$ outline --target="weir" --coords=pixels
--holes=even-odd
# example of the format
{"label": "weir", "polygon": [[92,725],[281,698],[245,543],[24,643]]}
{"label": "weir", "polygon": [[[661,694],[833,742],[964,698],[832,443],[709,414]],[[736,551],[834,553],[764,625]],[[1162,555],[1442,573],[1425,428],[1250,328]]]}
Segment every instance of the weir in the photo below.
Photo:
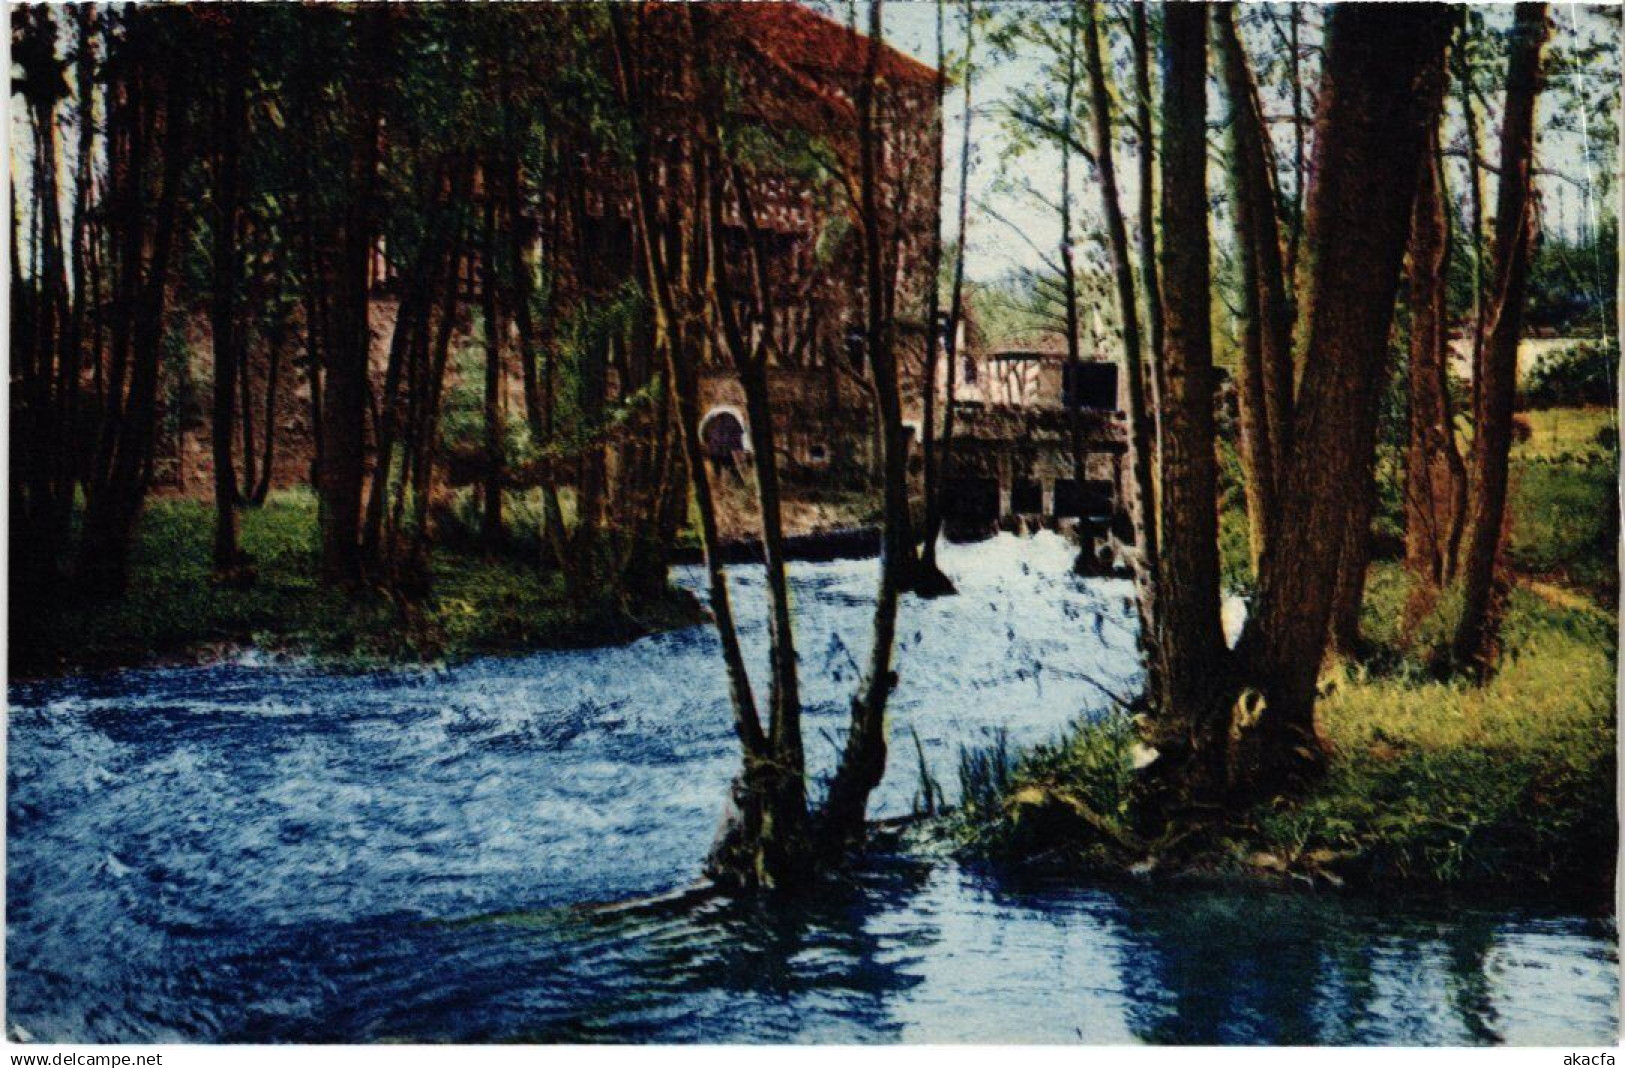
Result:
{"label": "weir", "polygon": [[964,402],[956,405],[954,438],[945,465],[945,517],[951,537],[966,537],[1010,525],[1076,526],[1080,536],[1115,558],[1112,530],[1124,526],[1113,522],[1123,507],[1128,439],[1125,413],[1105,407],[1037,407]]}

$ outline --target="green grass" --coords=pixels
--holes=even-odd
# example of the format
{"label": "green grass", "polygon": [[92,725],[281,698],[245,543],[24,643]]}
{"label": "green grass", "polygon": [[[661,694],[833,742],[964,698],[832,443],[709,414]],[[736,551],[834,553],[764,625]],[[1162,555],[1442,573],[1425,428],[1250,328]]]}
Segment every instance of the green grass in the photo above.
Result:
{"label": "green grass", "polygon": [[1617,464],[1612,458],[1604,460],[1550,462],[1514,461],[1512,468],[1512,528],[1509,549],[1510,560],[1519,572],[1582,588],[1607,605],[1617,601],[1618,571],[1615,552],[1618,536]]}
{"label": "green grass", "polygon": [[[1613,871],[1615,754],[1614,682],[1617,653],[1611,616],[1581,599],[1557,604],[1521,588],[1511,598],[1501,671],[1486,685],[1434,679],[1419,660],[1398,652],[1382,669],[1336,666],[1324,678],[1318,721],[1332,754],[1328,774],[1306,795],[1248,809],[1183,849],[1183,867],[1220,872],[1298,872],[1366,886],[1408,883],[1448,888],[1553,886],[1593,895],[1607,892]],[[1135,729],[1126,714],[1075,725],[1064,741],[1009,758],[1006,770],[994,776],[985,757],[968,762],[967,803],[937,827],[969,854],[1027,861],[1037,858],[1109,867],[1124,856],[1109,849],[1111,834],[1128,835]],[[1368,634],[1381,643],[1395,642],[1407,581],[1396,564],[1374,567],[1365,611]]]}
{"label": "green grass", "polygon": [[[1328,778],[1302,803],[1263,809],[1253,815],[1257,844],[1290,864],[1312,857],[1356,876],[1447,884],[1605,884],[1611,876],[1614,847],[1615,730],[1614,685],[1617,651],[1612,616],[1579,599],[1550,600],[1526,589],[1515,589],[1509,605],[1500,670],[1485,684],[1432,678],[1418,660],[1402,655],[1381,673],[1359,666],[1334,668],[1324,681],[1319,724],[1335,755]],[[1367,633],[1390,650],[1397,648],[1393,622],[1401,618],[1406,579],[1396,566],[1375,568],[1363,615]]]}
{"label": "green grass", "polygon": [[559,574],[511,557],[495,558],[441,548],[432,553],[432,591],[420,600],[397,599],[372,590],[349,596],[318,583],[315,500],[307,490],[275,494],[263,507],[241,512],[241,545],[253,559],[255,582],[244,588],[215,584],[211,567],[212,508],[197,500],[150,501],[137,530],[128,595],[114,603],[66,603],[35,620],[14,619],[11,632],[12,673],[33,676],[69,669],[134,664],[165,657],[193,658],[219,648],[245,645],[314,656],[325,661],[360,666],[384,662],[453,659],[475,654],[603,643],[696,620],[693,599],[675,591],[653,604],[627,607],[608,599],[580,610],[567,602]]}
{"label": "green grass", "polygon": [[1518,414],[1531,431],[1528,439],[1514,445],[1513,458],[1520,461],[1594,458],[1610,460],[1615,459],[1615,449],[1608,441],[1618,441],[1605,431],[1617,431],[1617,415],[1611,407],[1564,407],[1528,410]]}
{"label": "green grass", "polygon": [[1580,588],[1604,604],[1618,603],[1618,573],[1616,552],[1619,530],[1618,455],[1615,412],[1605,408],[1580,407],[1531,410],[1519,414],[1530,431],[1528,439],[1514,446],[1511,469],[1511,497],[1512,525],[1509,554],[1513,567],[1525,575]]}

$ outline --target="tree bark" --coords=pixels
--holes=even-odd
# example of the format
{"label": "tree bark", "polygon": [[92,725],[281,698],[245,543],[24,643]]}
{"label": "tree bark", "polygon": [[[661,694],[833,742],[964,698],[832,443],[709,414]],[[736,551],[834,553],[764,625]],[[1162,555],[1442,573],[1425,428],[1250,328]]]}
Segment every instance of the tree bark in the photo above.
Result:
{"label": "tree bark", "polygon": [[[1158,566],[1155,656],[1157,682],[1151,738],[1160,755],[1149,782],[1172,782],[1192,793],[1205,793],[1214,771],[1206,766],[1222,754],[1226,650],[1220,623],[1214,385],[1209,305],[1211,288],[1206,183],[1206,8],[1192,4],[1166,7],[1163,55],[1161,217],[1164,240],[1161,259],[1166,337],[1160,372],[1162,442],[1158,451],[1162,538]],[[1168,807],[1159,799],[1152,811]]]}
{"label": "tree bark", "polygon": [[1361,654],[1360,617],[1371,551],[1371,524],[1375,508],[1377,488],[1374,470],[1349,490],[1352,500],[1349,519],[1339,550],[1338,571],[1333,593],[1328,636],[1329,651],[1333,656],[1346,661],[1356,661]]}
{"label": "tree bark", "polygon": [[1477,377],[1472,489],[1467,526],[1467,550],[1463,574],[1463,608],[1453,643],[1455,662],[1484,672],[1493,664],[1499,633],[1503,593],[1498,587],[1497,567],[1504,542],[1513,414],[1517,384],[1517,354],[1522,331],[1524,304],[1535,226],[1531,181],[1533,160],[1535,105],[1540,86],[1540,66],[1547,32],[1545,3],[1519,3],[1516,10],[1509,55],[1497,191],[1492,314]]}
{"label": "tree bark", "polygon": [[[77,577],[87,595],[102,598],[119,596],[126,588],[133,533],[150,481],[163,336],[170,293],[170,277],[187,153],[191,84],[185,72],[172,66],[166,71],[161,115],[163,164],[160,188],[153,206],[149,256],[142,257],[147,210],[142,165],[130,167],[115,233],[122,235],[126,247],[119,263],[121,296],[115,315],[116,348],[129,356],[127,373],[121,358],[115,367],[119,377],[109,392],[122,396],[127,375],[128,391],[124,406],[104,419],[103,442],[96,472],[86,481],[86,506],[78,556]],[[131,153],[138,158],[152,149],[153,114],[143,120],[138,114],[133,121],[149,130],[147,136],[133,131]],[[131,77],[145,81],[150,72],[137,70]],[[152,23],[139,26],[142,33],[155,32]],[[133,17],[150,20],[154,13],[140,12]]]}
{"label": "tree bark", "polygon": [[[1119,196],[1110,118],[1110,96],[1095,9],[1090,5],[1083,6],[1085,64],[1089,87],[1096,164],[1122,327],[1123,357],[1128,396],[1131,475],[1130,514],[1135,536],[1135,565],[1142,628],[1154,617],[1146,551],[1150,548],[1154,559],[1153,520],[1152,432],[1147,415],[1148,408],[1144,378],[1145,358],[1127,227]],[[1142,137],[1150,132],[1144,127]]]}
{"label": "tree bark", "polygon": [[[1151,373],[1142,373],[1142,411],[1131,414],[1144,437],[1142,444],[1153,472],[1157,466],[1157,444],[1160,440],[1158,382],[1165,344],[1164,316],[1156,242],[1156,198],[1154,137],[1152,116],[1154,105],[1150,72],[1150,43],[1145,4],[1131,5],[1131,22],[1136,92],[1136,121],[1140,136],[1138,212],[1140,277],[1145,292],[1149,342],[1146,365]],[[1160,535],[1159,520],[1160,509],[1154,476],[1147,487],[1149,495],[1144,511],[1147,517],[1141,545],[1143,602],[1154,596],[1154,578],[1158,568]],[[1142,634],[1151,635],[1154,631],[1149,616],[1142,620]]]}
{"label": "tree bark", "polygon": [[848,736],[819,817],[823,856],[835,858],[863,839],[868,798],[884,775],[887,752],[885,712],[896,678],[892,665],[898,603],[912,555],[908,542],[907,439],[903,431],[887,277],[881,269],[883,243],[881,188],[884,173],[879,159],[882,128],[878,118],[878,59],[883,40],[883,0],[871,0],[865,70],[858,94],[860,233],[863,247],[865,332],[881,450],[884,498],[879,580],[873,622],[873,644],[860,689],[853,702]]}
{"label": "tree bark", "polygon": [[1245,682],[1256,695],[1257,718],[1233,747],[1232,777],[1255,791],[1279,788],[1318,772],[1323,762],[1314,720],[1315,687],[1325,649],[1343,542],[1354,519],[1356,502],[1348,489],[1372,478],[1379,384],[1384,380],[1389,329],[1426,134],[1443,96],[1442,60],[1455,15],[1443,4],[1339,5],[1328,16],[1325,66],[1315,130],[1315,183],[1309,199],[1303,373],[1296,408],[1296,447],[1280,492],[1280,540],[1263,562],[1258,594],[1237,649]]}
{"label": "tree bark", "polygon": [[[239,246],[241,199],[240,163],[243,128],[246,122],[246,90],[243,62],[229,62],[215,105],[211,235],[211,317],[213,360],[212,450],[214,467],[215,525],[213,560],[214,571],[221,576],[236,573],[242,561],[238,543],[236,510],[240,500],[233,455],[233,437],[235,432],[237,375],[247,373],[243,366],[246,344],[240,344],[238,299],[240,287],[241,253]],[[241,54],[242,35],[233,18],[217,46]]]}
{"label": "tree bark", "polygon": [[381,134],[381,102],[376,73],[387,65],[389,11],[379,8],[351,13],[357,24],[355,101],[350,119],[350,153],[337,267],[334,273],[334,316],[323,385],[323,454],[320,475],[321,574],[328,584],[353,588],[361,582],[360,527],[364,481],[371,336],[369,316],[369,265],[375,238],[374,216]]}
{"label": "tree bark", "polygon": [[1293,414],[1292,313],[1281,250],[1271,147],[1256,86],[1236,28],[1234,6],[1214,7],[1215,29],[1230,109],[1233,184],[1243,283],[1244,334],[1240,373],[1242,452],[1249,473],[1246,485],[1254,574],[1259,572],[1263,558],[1275,536],[1281,475],[1291,451]]}
{"label": "tree bark", "polygon": [[970,174],[973,84],[973,67],[975,15],[967,0],[965,17],[966,51],[963,93],[959,182],[956,212],[956,246],[948,316],[945,330],[947,363],[940,449],[942,456],[936,491],[928,497],[924,539],[933,552],[943,528],[943,483],[952,460],[957,384],[960,360],[959,337],[964,311],[964,269],[966,257],[966,223],[968,215],[968,182]]}
{"label": "tree bark", "polygon": [[485,441],[485,474],[482,497],[481,539],[488,553],[500,550],[503,540],[503,425],[501,400],[502,368],[502,322],[498,297],[496,194],[493,170],[488,159],[485,165],[485,198],[483,240],[481,252],[481,286],[486,356],[484,374],[483,410]]}
{"label": "tree bark", "polygon": [[[940,322],[941,314],[940,272],[943,252],[939,209],[930,212],[933,224],[928,246],[927,348],[923,376],[922,448],[923,452],[923,492],[926,512],[920,555],[911,575],[913,590],[921,596],[936,596],[955,592],[953,585],[937,564],[937,544],[941,518],[933,515],[940,492],[940,465],[937,429],[937,377],[945,345]],[[936,119],[934,138],[936,148],[932,163],[931,205],[939,206],[942,200],[945,140],[941,120],[947,85],[945,35],[944,28],[946,0],[936,0],[937,73],[935,89]]]}
{"label": "tree bark", "polygon": [[1406,632],[1432,609],[1443,586],[1453,578],[1456,547],[1462,527],[1466,472],[1456,441],[1448,379],[1447,268],[1450,251],[1436,124],[1429,137],[1431,151],[1420,175],[1413,213],[1408,268],[1411,315],[1408,375],[1409,404],[1405,488],[1405,564],[1412,583],[1405,613]]}

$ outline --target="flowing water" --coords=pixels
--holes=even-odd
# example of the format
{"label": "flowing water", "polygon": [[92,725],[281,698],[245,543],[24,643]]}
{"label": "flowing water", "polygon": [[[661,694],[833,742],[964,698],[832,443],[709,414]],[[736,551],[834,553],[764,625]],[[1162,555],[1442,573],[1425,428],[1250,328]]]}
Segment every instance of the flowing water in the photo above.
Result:
{"label": "flowing water", "polygon": [[[1612,920],[1546,911],[1417,906],[1328,895],[1073,887],[998,879],[949,863],[885,857],[801,908],[715,902],[691,910],[608,917],[573,907],[682,887],[695,877],[736,759],[714,633],[703,625],[617,647],[475,661],[447,669],[345,674],[264,662],[142,670],[11,687],[8,738],[7,1002],[11,1034],[36,1041],[369,1041],[373,1040],[1423,1042],[1611,1042],[1617,1026],[1618,940]],[[1071,549],[1053,534],[951,547],[943,561],[961,595],[903,605],[890,773],[871,811],[907,813],[917,792],[919,758],[952,794],[958,747],[1043,741],[1138,685],[1128,584],[1070,576]],[[793,565],[810,762],[827,773],[867,645],[874,561]],[[747,653],[761,665],[766,641],[760,569],[735,568]]]}

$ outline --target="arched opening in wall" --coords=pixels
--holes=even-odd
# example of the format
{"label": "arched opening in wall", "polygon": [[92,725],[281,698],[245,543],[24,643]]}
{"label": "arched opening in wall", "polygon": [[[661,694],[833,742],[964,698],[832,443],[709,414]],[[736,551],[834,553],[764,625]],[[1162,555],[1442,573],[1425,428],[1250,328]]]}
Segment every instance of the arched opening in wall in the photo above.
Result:
{"label": "arched opening in wall", "polygon": [[701,437],[704,444],[706,458],[716,465],[730,464],[738,453],[745,451],[745,435],[743,422],[737,413],[725,408],[717,408],[707,413],[701,422]]}

